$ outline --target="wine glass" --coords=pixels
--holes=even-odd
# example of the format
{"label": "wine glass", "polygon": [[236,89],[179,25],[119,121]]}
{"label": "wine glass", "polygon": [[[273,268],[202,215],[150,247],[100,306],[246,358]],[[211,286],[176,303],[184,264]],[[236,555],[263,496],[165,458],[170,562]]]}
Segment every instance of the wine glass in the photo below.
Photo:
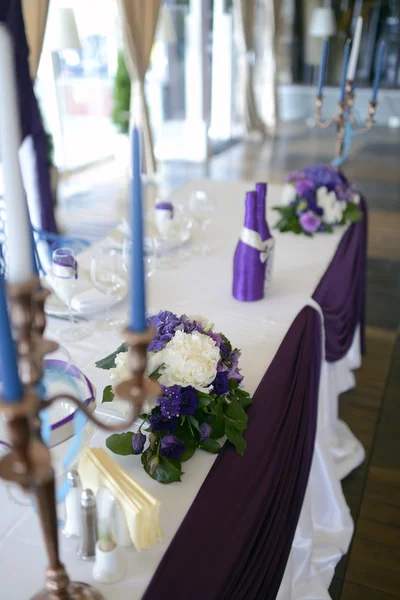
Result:
{"label": "wine glass", "polygon": [[[215,213],[216,205],[214,198],[202,190],[195,190],[190,193],[188,205],[189,210],[194,220],[204,237],[206,231]],[[196,247],[194,252],[204,255],[210,254],[211,250],[209,244],[203,243]]]}
{"label": "wine glass", "polygon": [[91,335],[91,329],[81,324],[77,325],[74,321],[73,313],[71,304],[76,288],[76,281],[78,277],[78,266],[73,249],[65,247],[55,249],[52,255],[52,280],[53,288],[56,294],[67,306],[70,326],[60,332],[60,339],[65,342],[76,342],[85,339]]}
{"label": "wine glass", "polygon": [[122,320],[118,320],[111,316],[110,309],[113,304],[122,298],[122,292],[125,285],[120,268],[120,263],[121,255],[114,250],[106,248],[99,248],[93,257],[91,263],[91,278],[94,285],[100,292],[106,295],[107,299],[106,317],[96,322],[96,329],[103,331],[112,330],[124,324]]}
{"label": "wine glass", "polygon": [[[125,238],[123,242],[122,256],[123,262],[122,262],[125,272],[129,272],[129,267],[131,258],[132,250],[133,245],[131,239]],[[154,255],[151,253],[146,253],[144,257],[144,261],[145,275],[146,279],[152,276],[155,270],[155,266]]]}

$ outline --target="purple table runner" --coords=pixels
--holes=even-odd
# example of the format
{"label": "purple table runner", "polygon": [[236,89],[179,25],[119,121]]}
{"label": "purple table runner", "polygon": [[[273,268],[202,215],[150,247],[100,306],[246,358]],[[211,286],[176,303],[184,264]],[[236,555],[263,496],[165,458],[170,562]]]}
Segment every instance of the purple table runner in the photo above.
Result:
{"label": "purple table runner", "polygon": [[[177,600],[274,600],[279,590],[292,544],[306,489],[312,458],[315,438],[321,353],[320,321],[318,314],[307,306],[297,316],[254,395],[254,403],[249,412],[249,425],[245,435],[248,446],[242,459],[227,442],[215,463],[163,558],[142,600],[158,600],[166,595]],[[331,362],[344,357],[351,345],[356,327],[360,324],[362,352],[365,347],[365,312],[367,233],[367,205],[362,197],[361,206],[364,220],[349,227],[342,239],[332,261],[313,296],[321,307],[324,315],[327,360]]]}
{"label": "purple table runner", "polygon": [[314,447],[321,359],[321,336],[319,316],[312,308],[306,307],[297,316],[255,393],[253,406],[249,409],[249,424],[245,436],[248,446],[242,459],[227,442],[212,468],[159,566],[144,596],[144,600],[158,600],[166,595],[175,600],[215,600],[254,600],[275,598],[283,576],[305,494]]}
{"label": "purple table runner", "polygon": [[361,197],[360,208],[364,218],[358,223],[351,225],[343,237],[332,261],[316,289],[313,297],[320,306],[324,315],[324,325],[326,340],[325,348],[326,360],[331,363],[344,357],[350,349],[357,325],[360,324],[361,352],[365,352],[365,312],[366,278],[367,244],[368,218],[366,201]]}

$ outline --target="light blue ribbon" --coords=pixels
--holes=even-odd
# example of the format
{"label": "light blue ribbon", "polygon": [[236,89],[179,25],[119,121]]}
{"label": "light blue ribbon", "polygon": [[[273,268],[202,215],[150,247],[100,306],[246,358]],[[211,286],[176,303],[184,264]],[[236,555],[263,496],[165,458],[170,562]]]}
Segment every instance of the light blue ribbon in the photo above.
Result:
{"label": "light blue ribbon", "polygon": [[[352,127],[350,119],[346,119],[344,126],[344,139],[343,150],[341,156],[332,160],[331,163],[334,166],[338,168],[343,164],[348,157],[350,150],[352,138],[360,134]],[[359,111],[353,106],[353,112],[357,121],[359,127],[362,129],[363,125]],[[344,114],[347,116],[348,112]]]}

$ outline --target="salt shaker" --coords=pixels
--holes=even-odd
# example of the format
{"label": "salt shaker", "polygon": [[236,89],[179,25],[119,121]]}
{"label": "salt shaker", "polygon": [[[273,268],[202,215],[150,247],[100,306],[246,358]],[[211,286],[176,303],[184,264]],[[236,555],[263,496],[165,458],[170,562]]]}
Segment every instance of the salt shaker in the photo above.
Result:
{"label": "salt shaker", "polygon": [[75,538],[79,537],[81,533],[81,482],[77,470],[70,470],[67,475],[67,479],[70,489],[65,501],[66,514],[66,518],[63,530],[63,533],[66,537]]}
{"label": "salt shaker", "polygon": [[82,490],[81,499],[81,543],[78,552],[78,557],[84,560],[90,560],[94,559],[96,551],[96,544],[98,539],[97,516],[95,495],[92,490],[88,489]]}

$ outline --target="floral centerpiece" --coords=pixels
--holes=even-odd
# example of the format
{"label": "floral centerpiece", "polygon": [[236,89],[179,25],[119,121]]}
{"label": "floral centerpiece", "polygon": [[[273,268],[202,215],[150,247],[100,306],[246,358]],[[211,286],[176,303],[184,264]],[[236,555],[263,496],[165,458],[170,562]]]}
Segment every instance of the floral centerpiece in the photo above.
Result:
{"label": "floral centerpiece", "polygon": [[283,205],[272,207],[280,213],[280,218],[275,227],[282,232],[292,231],[297,234],[304,234],[310,236],[317,232],[333,232],[334,227],[359,221],[362,217],[359,207],[360,197],[342,172],[330,164],[321,164],[308,167],[300,171],[292,172],[287,176],[283,194]]}
{"label": "floral centerpiece", "polygon": [[[200,317],[178,316],[170,311],[163,311],[148,318],[148,324],[154,327],[156,334],[148,349],[148,376],[160,383],[163,391],[155,406],[145,408],[138,431],[111,435],[106,441],[107,448],[119,455],[140,454],[143,467],[148,474],[162,484],[181,480],[182,463],[190,459],[198,449],[217,454],[221,448],[220,438],[226,437],[242,456],[247,446],[242,434],[247,427],[247,410],[252,401],[250,396],[241,386],[243,378],[239,368],[240,353],[223,334],[214,332],[213,325]],[[111,355],[95,364],[98,368],[110,369],[112,384],[106,387],[103,394],[103,402],[119,402],[114,398],[113,385],[129,377],[127,346],[122,345]]]}

